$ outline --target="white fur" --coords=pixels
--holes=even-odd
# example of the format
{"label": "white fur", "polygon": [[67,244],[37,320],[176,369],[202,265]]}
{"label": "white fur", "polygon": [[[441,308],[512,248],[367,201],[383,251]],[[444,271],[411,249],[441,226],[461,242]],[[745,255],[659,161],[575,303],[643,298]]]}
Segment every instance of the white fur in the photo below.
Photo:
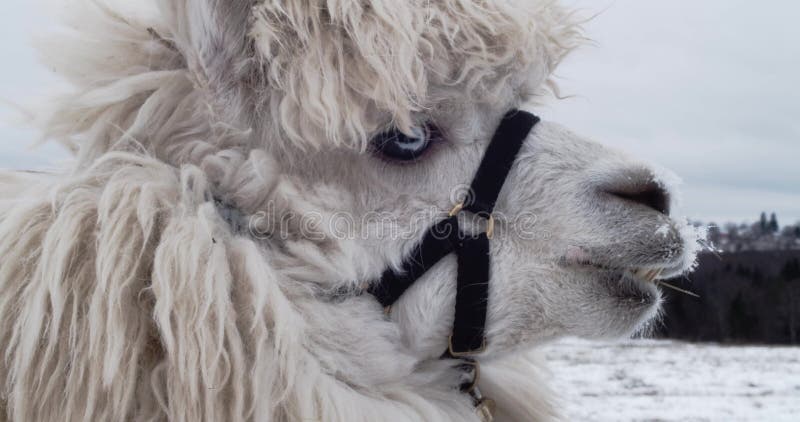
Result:
{"label": "white fur", "polygon": [[[450,256],[417,283],[386,318],[374,298],[355,294],[388,265],[397,265],[438,214],[450,208],[452,188],[470,180],[500,116],[543,93],[549,74],[581,37],[570,16],[552,1],[244,0],[156,0],[156,7],[137,14],[111,3],[76,1],[66,31],[42,41],[47,63],[73,84],[75,90],[53,101],[40,122],[47,135],[68,144],[77,155],[76,166],[65,174],[4,173],[0,178],[0,420],[274,420],[279,421],[478,420],[467,397],[456,390],[461,374],[439,358],[452,323],[455,262]],[[541,123],[527,141],[498,204],[498,233],[492,244],[492,275],[487,352],[479,357],[483,364],[482,391],[499,403],[498,420],[548,420],[556,416],[531,347],[562,335],[609,336],[629,334],[654,315],[658,304],[638,304],[619,298],[619,286],[585,269],[559,264],[567,249],[578,247],[616,266],[644,266],[680,262],[674,272],[688,267],[694,253],[684,226],[664,216],[602,195],[603,186],[622,183],[619,174],[653,178],[650,168],[548,123]],[[423,119],[433,119],[448,138],[415,165],[402,166],[381,161],[367,148],[372,135],[393,124],[405,129]],[[511,222],[529,212],[536,215],[534,238],[525,238]],[[357,236],[339,236],[336,223],[347,215]],[[315,216],[312,234],[304,224],[290,216]],[[381,211],[388,219],[368,218]],[[408,236],[386,236],[395,230]]]}

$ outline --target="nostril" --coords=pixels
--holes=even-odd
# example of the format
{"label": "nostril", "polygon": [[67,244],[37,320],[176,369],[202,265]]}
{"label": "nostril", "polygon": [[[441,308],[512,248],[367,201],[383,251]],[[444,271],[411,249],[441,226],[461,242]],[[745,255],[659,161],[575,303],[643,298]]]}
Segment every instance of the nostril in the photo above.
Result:
{"label": "nostril", "polygon": [[670,197],[668,192],[661,186],[654,182],[650,182],[644,185],[627,187],[623,189],[608,189],[606,192],[620,199],[643,205],[669,216],[670,211]]}

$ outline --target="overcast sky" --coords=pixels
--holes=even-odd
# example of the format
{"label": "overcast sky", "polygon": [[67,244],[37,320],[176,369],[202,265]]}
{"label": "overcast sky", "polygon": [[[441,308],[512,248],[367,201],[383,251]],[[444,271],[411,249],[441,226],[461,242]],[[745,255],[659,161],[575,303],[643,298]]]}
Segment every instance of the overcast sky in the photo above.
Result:
{"label": "overcast sky", "polygon": [[788,0],[756,2],[748,0],[672,0],[668,1],[618,0],[570,0],[571,4],[586,8],[586,15],[600,14],[585,26],[587,34],[595,44],[577,51],[558,72],[562,94],[577,96],[551,105],[548,117],[604,143],[625,149],[675,171],[684,179],[682,213],[705,221],[754,220],[762,210],[775,210],[783,224],[800,220],[800,42],[800,2]]}
{"label": "overcast sky", "polygon": [[[684,179],[682,207],[678,211],[694,219],[717,222],[755,220],[761,211],[777,211],[781,223],[800,222],[800,55],[800,1],[698,0],[563,0],[584,9],[584,16],[599,14],[584,26],[595,43],[574,53],[557,73],[562,93],[573,97],[553,102],[539,112],[545,119],[557,121],[590,138],[624,149],[674,171]],[[3,117],[10,114],[6,102],[25,100],[47,92],[54,83],[52,77],[36,64],[36,56],[27,40],[35,29],[48,26],[48,21],[35,15],[36,2],[21,0],[1,0],[0,53],[5,58],[0,69],[0,96]],[[0,125],[0,168],[39,168],[56,166],[66,156],[57,146],[49,145],[31,152],[28,147],[36,132]]]}

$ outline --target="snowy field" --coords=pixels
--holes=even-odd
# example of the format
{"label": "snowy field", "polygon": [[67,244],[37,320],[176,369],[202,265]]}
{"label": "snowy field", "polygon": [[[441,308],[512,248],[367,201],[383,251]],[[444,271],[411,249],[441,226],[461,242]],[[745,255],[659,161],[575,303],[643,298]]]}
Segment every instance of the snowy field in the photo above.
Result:
{"label": "snowy field", "polygon": [[603,343],[569,340],[544,348],[545,354],[554,377],[551,384],[564,400],[562,406],[569,421],[761,421],[765,422],[800,421],[800,348],[774,347],[739,347],[689,344],[669,341],[633,340],[623,343]]}

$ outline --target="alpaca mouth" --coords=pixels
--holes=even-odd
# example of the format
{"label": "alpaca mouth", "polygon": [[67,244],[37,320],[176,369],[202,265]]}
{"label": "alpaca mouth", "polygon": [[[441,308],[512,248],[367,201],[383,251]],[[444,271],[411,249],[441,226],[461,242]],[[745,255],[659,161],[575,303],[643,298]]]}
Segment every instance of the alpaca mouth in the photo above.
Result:
{"label": "alpaca mouth", "polygon": [[616,298],[623,301],[647,306],[657,303],[661,295],[660,288],[665,288],[694,297],[700,297],[692,292],[678,287],[665,281],[668,277],[663,276],[670,274],[673,270],[671,266],[614,268],[592,263],[585,263],[573,266],[595,274],[595,278],[600,280]]}
{"label": "alpaca mouth", "polygon": [[650,287],[654,285],[669,288],[675,288],[664,281],[687,271],[685,252],[681,242],[675,245],[666,245],[648,253],[639,253],[631,259],[626,259],[617,253],[610,253],[606,250],[593,250],[575,246],[569,247],[559,261],[560,266],[580,269],[585,269],[611,273],[621,278],[640,285]]}
{"label": "alpaca mouth", "polygon": [[629,269],[623,272],[619,282],[622,287],[621,289],[615,289],[616,293],[622,292],[622,297],[639,299],[641,303],[650,305],[657,301],[659,294],[658,287],[660,283],[659,278],[664,270],[663,268],[647,269],[649,268],[636,268],[634,269]]}
{"label": "alpaca mouth", "polygon": [[631,305],[648,307],[658,302],[660,296],[659,287],[662,282],[660,277],[665,268],[609,268],[593,264],[583,265],[582,269],[590,274],[590,278],[600,282],[612,296],[621,301]]}
{"label": "alpaca mouth", "polygon": [[561,258],[560,262],[561,266],[570,268],[591,274],[590,278],[600,281],[613,296],[621,300],[647,306],[656,303],[660,296],[659,287],[673,288],[675,287],[664,282],[675,270],[675,263],[667,262],[660,265],[636,266],[621,266],[602,264],[589,258],[582,248],[570,248],[566,255]]}
{"label": "alpaca mouth", "polygon": [[638,281],[648,283],[657,283],[660,276],[664,272],[665,268],[657,268],[653,269],[641,268],[636,269],[628,270],[625,275],[631,277]]}

